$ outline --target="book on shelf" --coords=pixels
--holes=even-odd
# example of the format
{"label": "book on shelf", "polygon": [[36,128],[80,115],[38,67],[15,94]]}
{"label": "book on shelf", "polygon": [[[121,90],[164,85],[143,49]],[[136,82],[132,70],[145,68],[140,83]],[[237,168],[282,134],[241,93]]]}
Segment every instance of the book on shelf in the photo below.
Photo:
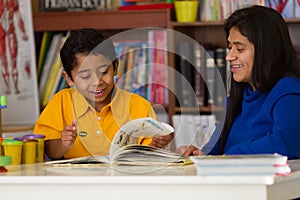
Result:
{"label": "book on shelf", "polygon": [[44,163],[45,165],[56,166],[76,166],[77,164],[84,165],[97,164],[104,165],[136,165],[143,166],[152,165],[180,165],[191,164],[189,157],[183,156],[174,152],[169,151],[165,149],[142,145],[137,144],[138,138],[143,137],[151,137],[157,135],[167,135],[174,132],[174,128],[167,124],[148,117],[149,118],[141,118],[130,121],[123,125],[120,129],[116,134],[112,141],[110,148],[110,154],[105,156],[93,156],[81,157],[72,159],[49,161]]}
{"label": "book on shelf", "polygon": [[119,5],[118,10],[145,10],[162,9],[172,9],[174,8],[174,4],[172,3],[146,3],[144,4],[127,5],[124,5],[120,6]]}
{"label": "book on shelf", "polygon": [[165,66],[167,66],[167,31],[163,29],[148,30],[148,55],[147,59],[148,73],[147,88],[148,86],[147,100],[154,104],[166,105],[168,102],[167,88],[168,82],[167,70]]}
{"label": "book on shelf", "polygon": [[131,91],[132,86],[131,81],[133,78],[134,80],[133,73],[133,65],[134,51],[134,47],[129,47],[127,58],[127,67],[126,71],[124,87],[123,89],[128,90],[126,91]]}
{"label": "book on shelf", "polygon": [[126,80],[125,76],[127,69],[128,51],[129,47],[127,46],[120,45],[117,49],[118,49],[117,54],[119,58],[118,75],[117,79],[117,83],[120,88],[124,88],[125,84],[125,80]]}
{"label": "book on shelf", "polygon": [[50,96],[51,92],[53,89],[55,81],[59,75],[59,77],[61,77],[61,73],[58,72],[61,71],[62,66],[62,62],[60,58],[60,54],[59,53],[62,46],[67,36],[61,36],[55,53],[53,59],[51,63],[50,70],[45,84],[44,89],[42,92],[41,101],[41,105],[44,106],[48,103]]}
{"label": "book on shelf", "polygon": [[[217,21],[221,20],[222,21],[227,18],[230,14],[236,10],[254,5],[260,5],[265,6],[267,1],[263,0],[258,0],[230,1],[210,0],[201,0],[200,3],[200,11],[199,13],[201,21]],[[285,2],[287,1],[283,1],[271,0],[269,1],[278,2]]]}
{"label": "book on shelf", "polygon": [[179,92],[176,92],[178,100],[180,105],[178,106],[191,107],[196,105],[196,98],[194,92],[194,69],[195,69],[191,62],[193,62],[193,47],[192,43],[184,42],[182,42],[177,45],[178,56],[177,56],[179,65],[177,70],[179,71],[178,77],[176,77],[176,83],[177,85],[176,90]]}
{"label": "book on shelf", "polygon": [[145,67],[147,57],[146,53],[147,49],[147,41],[140,40],[142,41],[133,41],[115,42],[116,51],[119,58],[118,76],[116,82],[119,87],[124,89],[138,94],[146,98],[146,92],[138,88],[142,87],[147,82],[146,65]]}
{"label": "book on shelf", "polygon": [[206,87],[207,85],[205,104],[209,106],[211,106],[215,104],[214,98],[215,96],[215,84],[216,86],[215,78],[216,68],[214,56],[214,50],[208,50],[205,52],[207,52],[205,56],[206,61],[205,64],[206,64],[205,75]]}
{"label": "book on shelf", "polygon": [[263,154],[241,155],[213,155],[203,156],[205,155],[197,156],[190,156],[190,158],[196,166],[198,176],[199,175],[214,175],[218,176],[231,175],[287,175],[291,173],[291,169],[288,162],[287,156],[280,155],[280,154],[275,153],[273,154]]}
{"label": "book on shelf", "polygon": [[52,38],[54,34],[55,33],[50,31],[46,31],[42,33],[42,38],[41,42],[40,49],[38,56],[38,61],[37,72],[38,82],[40,82],[40,79],[41,75],[45,62],[49,48],[50,44],[51,44]]}
{"label": "book on shelf", "polygon": [[103,11],[110,10],[112,6],[112,4],[111,0],[61,0],[57,1],[53,0],[39,0],[39,11],[42,12],[48,12],[67,11],[81,11],[94,10]]}
{"label": "book on shelf", "polygon": [[145,86],[149,77],[148,78],[146,61],[147,57],[147,42],[144,42],[141,47],[137,49],[135,54],[136,56],[134,60],[134,70],[135,82],[132,84],[135,86],[135,90],[133,92],[140,95],[141,96],[146,97],[146,95],[147,91]]}
{"label": "book on shelf", "polygon": [[154,30],[155,54],[153,59],[154,60],[150,61],[155,63],[154,69],[155,73],[155,101],[154,103],[162,105],[166,105],[168,101],[168,94],[167,90],[168,82],[168,74],[167,70],[165,66],[167,66],[167,44],[167,31],[165,30]]}
{"label": "book on shelf", "polygon": [[53,39],[52,37],[51,43],[47,52],[46,59],[43,68],[42,66],[42,71],[40,72],[39,85],[39,97],[41,101],[43,98],[44,92],[47,85],[46,86],[49,75],[50,77],[51,68],[56,58],[59,53],[63,35],[62,33],[56,33],[58,34],[54,34]]}
{"label": "book on shelf", "polygon": [[225,105],[225,101],[227,92],[226,93],[227,85],[227,79],[226,75],[227,71],[226,53],[226,49],[222,48],[218,48],[214,50],[214,57],[217,70],[216,69],[215,78],[215,88],[214,101],[214,105],[218,106],[220,107]]}
{"label": "book on shelf", "polygon": [[205,51],[203,47],[198,43],[195,43],[194,46],[194,62],[195,66],[194,73],[194,87],[196,98],[196,102],[198,106],[204,106],[205,104],[205,96],[206,84],[204,80],[205,73]]}
{"label": "book on shelf", "polygon": [[55,72],[53,74],[53,78],[49,84],[48,91],[47,89],[42,103],[43,108],[50,100],[51,100],[53,96],[57,91],[59,84],[62,78],[63,79],[64,79],[62,75],[63,67],[61,62],[58,62],[56,67],[55,68]]}

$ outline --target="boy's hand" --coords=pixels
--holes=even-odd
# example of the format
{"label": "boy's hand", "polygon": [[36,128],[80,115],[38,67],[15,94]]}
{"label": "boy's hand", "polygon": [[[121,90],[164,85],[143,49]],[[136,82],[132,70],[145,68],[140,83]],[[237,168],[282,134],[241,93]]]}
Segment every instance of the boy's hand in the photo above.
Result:
{"label": "boy's hand", "polygon": [[170,133],[169,135],[161,136],[163,135],[158,135],[152,138],[152,141],[150,145],[153,146],[160,148],[162,148],[169,144],[170,142],[174,137],[174,133]]}
{"label": "boy's hand", "polygon": [[62,135],[61,139],[63,147],[64,146],[69,147],[73,146],[74,143],[76,139],[77,135],[76,121],[73,121],[71,126],[65,126],[63,132],[62,130]]}
{"label": "boy's hand", "polygon": [[204,153],[194,146],[192,145],[188,146],[180,146],[176,151],[176,152],[184,155],[185,156],[189,156],[204,155]]}

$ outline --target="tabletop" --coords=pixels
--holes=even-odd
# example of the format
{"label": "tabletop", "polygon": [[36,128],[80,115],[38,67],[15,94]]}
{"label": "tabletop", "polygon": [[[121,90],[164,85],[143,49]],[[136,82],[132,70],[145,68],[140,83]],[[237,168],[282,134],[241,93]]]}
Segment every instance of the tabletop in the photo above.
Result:
{"label": "tabletop", "polygon": [[215,176],[198,176],[194,165],[178,166],[158,166],[154,167],[128,166],[111,167],[106,165],[80,166],[74,167],[61,167],[45,166],[41,163],[36,164],[7,166],[8,172],[4,173],[0,173],[0,184],[1,198],[6,197],[10,199],[29,199],[33,200],[38,199],[42,196],[52,199],[56,198],[61,199],[65,198],[75,200],[90,197],[100,197],[112,199],[152,199],[164,199],[181,200],[188,197],[195,198],[231,200],[238,199],[270,199],[274,200],[278,199],[289,199],[300,197],[300,192],[298,188],[300,184],[300,171],[294,171],[291,175],[285,176]]}

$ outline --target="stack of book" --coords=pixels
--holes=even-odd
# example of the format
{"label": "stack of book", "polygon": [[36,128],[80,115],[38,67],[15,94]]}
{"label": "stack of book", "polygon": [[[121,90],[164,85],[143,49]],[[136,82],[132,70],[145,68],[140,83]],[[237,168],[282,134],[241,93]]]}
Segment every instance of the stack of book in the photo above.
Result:
{"label": "stack of book", "polygon": [[122,5],[118,7],[118,10],[145,10],[162,9],[173,9],[174,7],[174,5],[172,1],[168,0],[122,0]]}
{"label": "stack of book", "polygon": [[256,154],[254,155],[225,155],[221,156],[217,155],[201,156],[190,156],[190,158],[195,165],[196,166],[197,174],[201,176],[233,176],[256,175],[287,175],[291,173],[291,169],[288,162],[287,157],[279,154]]}

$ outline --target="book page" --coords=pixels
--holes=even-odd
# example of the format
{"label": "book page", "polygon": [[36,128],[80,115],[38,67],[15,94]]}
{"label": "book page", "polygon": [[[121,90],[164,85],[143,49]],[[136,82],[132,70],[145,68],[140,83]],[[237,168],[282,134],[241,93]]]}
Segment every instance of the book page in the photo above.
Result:
{"label": "book page", "polygon": [[85,156],[87,157],[82,157],[70,159],[59,160],[49,161],[44,163],[44,165],[51,166],[69,166],[78,165],[101,164],[108,164],[109,162],[109,157],[107,156]]}
{"label": "book page", "polygon": [[173,132],[174,132],[174,128],[167,124],[162,122],[160,122],[152,118],[148,117],[149,118],[140,118],[133,120],[130,121],[123,125],[120,129],[116,134],[111,144],[110,151],[110,155],[112,156],[119,148],[132,144],[137,144],[139,136],[140,137],[150,137],[158,135],[167,135]]}
{"label": "book page", "polygon": [[189,160],[189,157],[181,156],[183,155],[179,154],[164,149],[158,148],[152,146],[134,145],[127,145],[117,150],[115,153],[111,158],[111,163],[115,165],[168,165],[172,165],[177,164],[182,165],[189,164],[193,163]]}

